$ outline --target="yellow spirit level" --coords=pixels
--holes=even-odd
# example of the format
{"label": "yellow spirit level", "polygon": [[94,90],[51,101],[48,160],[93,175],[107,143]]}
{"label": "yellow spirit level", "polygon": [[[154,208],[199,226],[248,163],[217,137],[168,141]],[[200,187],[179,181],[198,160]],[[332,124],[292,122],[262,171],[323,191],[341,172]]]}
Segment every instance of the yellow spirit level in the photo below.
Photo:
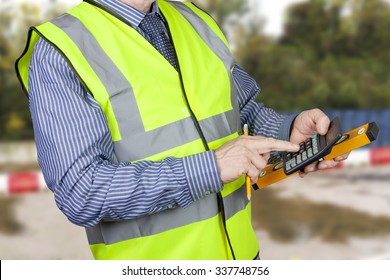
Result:
{"label": "yellow spirit level", "polygon": [[[366,145],[376,140],[379,130],[378,126],[375,122],[371,122],[356,128],[344,134],[340,140],[332,147],[332,151],[323,158],[326,159],[332,159],[349,152],[353,150]],[[283,170],[283,163],[284,162],[280,161],[267,166],[261,173],[257,183],[253,186],[255,189],[264,188],[268,186],[286,178],[294,175],[298,173],[298,171],[289,175],[286,175]]]}

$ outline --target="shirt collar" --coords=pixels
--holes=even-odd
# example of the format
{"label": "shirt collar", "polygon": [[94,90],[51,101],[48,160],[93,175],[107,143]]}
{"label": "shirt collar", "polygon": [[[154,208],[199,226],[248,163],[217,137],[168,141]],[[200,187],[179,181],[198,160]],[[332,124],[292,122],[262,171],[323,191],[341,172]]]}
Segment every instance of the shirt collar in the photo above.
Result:
{"label": "shirt collar", "polygon": [[[138,27],[140,23],[142,20],[146,15],[147,14],[142,11],[140,11],[135,8],[128,5],[118,0],[96,0],[94,1],[98,3],[104,7],[119,15],[129,22],[129,24],[133,26],[134,27]],[[158,0],[156,0],[152,5],[152,9],[150,13],[150,14],[157,13],[161,18],[161,13],[158,6]]]}

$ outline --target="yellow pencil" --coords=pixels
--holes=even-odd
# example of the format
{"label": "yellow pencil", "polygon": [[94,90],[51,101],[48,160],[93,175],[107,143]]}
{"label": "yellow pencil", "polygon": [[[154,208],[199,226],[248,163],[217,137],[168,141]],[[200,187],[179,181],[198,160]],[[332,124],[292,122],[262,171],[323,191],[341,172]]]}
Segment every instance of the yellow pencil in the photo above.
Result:
{"label": "yellow pencil", "polygon": [[[247,174],[246,179],[246,191],[248,200],[251,200],[251,180],[249,176]],[[244,131],[244,135],[249,135],[249,131],[248,126],[247,124],[244,124],[243,131]]]}

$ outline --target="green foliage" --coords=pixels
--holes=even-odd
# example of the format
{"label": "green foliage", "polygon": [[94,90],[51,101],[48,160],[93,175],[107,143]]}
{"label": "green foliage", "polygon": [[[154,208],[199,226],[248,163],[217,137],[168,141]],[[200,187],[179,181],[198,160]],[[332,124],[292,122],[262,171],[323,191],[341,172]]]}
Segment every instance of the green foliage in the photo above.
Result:
{"label": "green foliage", "polygon": [[[249,0],[214,1],[210,0],[197,0],[197,4],[211,14],[226,31],[235,32],[230,37],[238,62],[242,66],[260,83],[262,90],[259,100],[268,106],[281,111],[293,111],[316,107],[326,110],[331,109],[357,109],[390,108],[390,81],[389,77],[390,53],[390,9],[388,1],[378,0],[311,0],[292,5],[288,10],[283,34],[280,39],[271,38],[261,32],[262,20],[258,17],[254,19]],[[29,2],[20,4],[14,11],[0,9],[0,140],[28,139],[33,136],[27,98],[24,97],[13,68],[15,60],[21,53],[25,45],[26,35],[29,26],[48,20],[66,9],[56,3],[43,12],[38,6]],[[249,14],[253,16],[249,23],[242,20]],[[19,11],[17,16],[15,10]]]}
{"label": "green foliage", "polygon": [[20,55],[25,47],[27,35],[27,31],[29,27],[47,20],[61,13],[65,8],[57,5],[46,8],[44,12],[38,5],[31,3],[20,3],[8,9],[0,9],[0,133],[0,140],[12,140],[33,139],[33,134],[31,120],[28,104],[28,100],[22,91],[16,76],[14,69],[14,64],[16,60]]}
{"label": "green foliage", "polygon": [[237,18],[243,15],[248,12],[248,0],[232,0],[228,1],[220,0],[199,0],[195,2],[203,9],[212,15],[215,20],[224,28],[228,25],[226,24],[237,23]]}
{"label": "green foliage", "polygon": [[236,52],[239,62],[261,85],[263,90],[259,100],[268,106],[283,111],[291,111],[317,107],[325,110],[334,109],[361,109],[390,108],[390,83],[388,78],[390,57],[390,7],[388,2],[378,0],[356,1],[336,1],[312,0],[291,6],[288,11],[284,32],[279,40],[271,40],[260,34],[246,33],[245,44],[240,44]]}

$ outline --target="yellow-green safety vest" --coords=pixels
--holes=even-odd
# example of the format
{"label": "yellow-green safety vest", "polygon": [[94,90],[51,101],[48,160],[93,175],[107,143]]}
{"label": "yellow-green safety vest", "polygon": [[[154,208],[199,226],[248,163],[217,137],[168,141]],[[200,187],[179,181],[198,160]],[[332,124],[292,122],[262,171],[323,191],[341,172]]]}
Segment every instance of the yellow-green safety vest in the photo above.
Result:
{"label": "yellow-green safety vest", "polygon": [[[236,87],[231,72],[235,63],[224,35],[211,17],[191,3],[159,0],[159,7],[167,23],[179,64],[179,72],[143,37],[118,16],[92,1],[85,1],[51,21],[30,29],[26,50],[16,62],[17,75],[28,95],[28,68],[35,43],[41,37],[54,46],[66,59],[82,83],[99,104],[106,116],[114,145],[114,162],[147,160],[158,161],[170,156],[182,157],[218,148],[227,141],[236,138],[241,131]],[[258,254],[258,243],[251,222],[251,205],[246,196],[243,175],[238,181],[224,185],[222,193],[206,195],[186,208],[172,206],[161,212],[130,220],[100,221],[96,226],[86,229],[91,251],[96,259],[255,259]]]}

